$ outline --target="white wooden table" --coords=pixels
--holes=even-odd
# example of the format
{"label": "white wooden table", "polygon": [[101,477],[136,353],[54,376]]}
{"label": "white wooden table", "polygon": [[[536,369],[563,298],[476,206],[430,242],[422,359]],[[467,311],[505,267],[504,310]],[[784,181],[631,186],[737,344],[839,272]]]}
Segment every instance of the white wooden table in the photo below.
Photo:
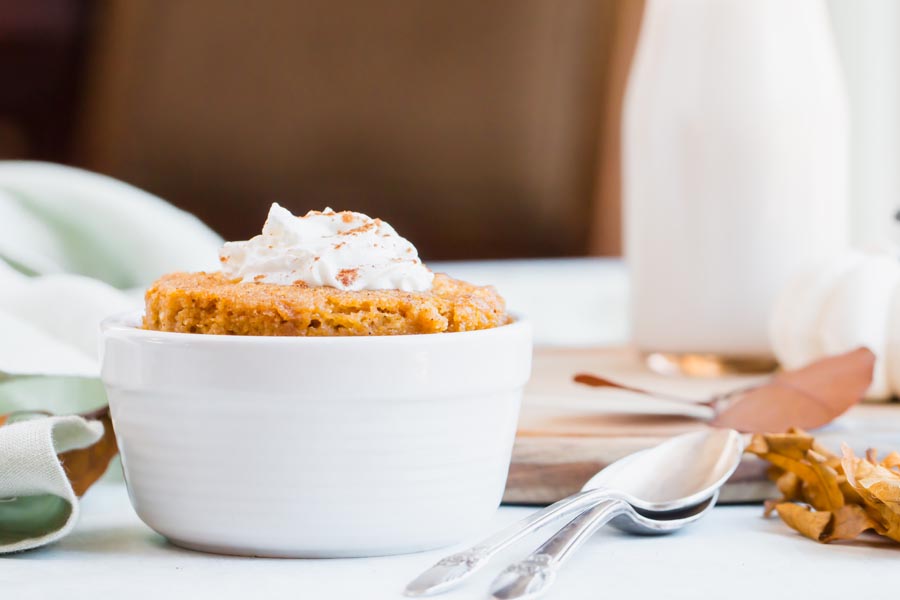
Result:
{"label": "white wooden table", "polygon": [[[91,489],[83,500],[82,519],[73,534],[55,546],[13,556],[0,557],[0,598],[25,599],[127,598],[131,600],[208,599],[398,599],[406,582],[453,548],[420,554],[370,559],[313,560],[257,559],[208,555],[175,548],[140,522],[130,507],[123,485],[105,482]],[[632,598],[647,599],[749,598],[889,598],[897,595],[891,576],[900,557],[900,545],[885,544],[874,538],[851,544],[818,545],[795,534],[775,519],[762,519],[760,506],[719,507],[694,527],[667,538],[635,538],[605,530],[594,536],[563,571],[548,598],[560,600]],[[621,343],[626,338],[625,311],[626,274],[620,262],[578,259],[559,261],[521,261],[440,265],[455,275],[477,282],[495,282],[513,309],[533,318],[540,343],[585,345]],[[487,598],[486,589],[497,568],[489,568],[467,587],[442,597],[450,599]],[[554,283],[566,283],[568,291],[576,290],[569,317],[548,321],[555,308]],[[495,516],[494,526],[499,527],[526,515],[532,508],[502,507]],[[506,558],[511,559],[537,542],[529,540]]]}

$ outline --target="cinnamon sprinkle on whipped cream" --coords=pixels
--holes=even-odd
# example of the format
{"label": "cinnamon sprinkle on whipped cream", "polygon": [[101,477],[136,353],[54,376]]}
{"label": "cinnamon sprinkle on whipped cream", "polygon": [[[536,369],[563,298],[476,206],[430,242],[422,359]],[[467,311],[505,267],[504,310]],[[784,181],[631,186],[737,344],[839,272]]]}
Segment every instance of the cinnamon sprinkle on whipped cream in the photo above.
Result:
{"label": "cinnamon sprinkle on whipped cream", "polygon": [[299,218],[274,202],[271,207],[261,234],[246,241],[226,242],[220,251],[223,275],[232,280],[285,285],[304,283],[310,286],[325,286],[349,291],[394,289],[413,292],[430,291],[434,275],[421,261],[414,246],[384,221],[351,211],[336,212],[329,208],[322,211],[311,211]]}

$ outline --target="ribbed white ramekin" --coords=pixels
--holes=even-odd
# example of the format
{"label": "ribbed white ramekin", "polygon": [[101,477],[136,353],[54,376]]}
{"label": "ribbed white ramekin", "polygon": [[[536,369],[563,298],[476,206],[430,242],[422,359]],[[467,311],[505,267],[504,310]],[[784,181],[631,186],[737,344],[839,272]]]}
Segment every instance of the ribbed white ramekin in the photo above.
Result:
{"label": "ribbed white ramekin", "polygon": [[103,323],[103,379],[108,395],[131,501],[142,521],[178,545],[201,550],[245,555],[329,557],[378,555],[416,551],[454,543],[483,527],[500,502],[507,474],[522,390],[531,370],[531,328],[524,320],[490,330],[443,334],[365,337],[253,337],[169,333],[141,330],[138,315],[111,318]]}

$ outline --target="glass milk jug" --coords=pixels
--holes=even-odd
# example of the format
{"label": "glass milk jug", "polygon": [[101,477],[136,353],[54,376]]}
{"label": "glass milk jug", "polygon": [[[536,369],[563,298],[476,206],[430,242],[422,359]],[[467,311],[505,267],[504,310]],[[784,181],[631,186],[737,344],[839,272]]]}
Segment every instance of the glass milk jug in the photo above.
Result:
{"label": "glass milk jug", "polygon": [[766,326],[775,296],[795,268],[847,244],[846,206],[848,123],[846,99],[825,5],[819,0],[648,0],[625,100],[623,120],[623,184],[625,252],[632,283],[631,314],[633,341],[651,360],[651,366],[714,374],[729,366],[745,370],[773,365]]}

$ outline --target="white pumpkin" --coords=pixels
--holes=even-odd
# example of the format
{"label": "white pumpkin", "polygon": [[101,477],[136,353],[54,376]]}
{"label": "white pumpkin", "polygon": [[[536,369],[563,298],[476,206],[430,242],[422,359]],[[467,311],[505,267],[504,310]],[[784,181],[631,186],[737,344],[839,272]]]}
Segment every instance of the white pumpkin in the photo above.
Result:
{"label": "white pumpkin", "polygon": [[775,356],[784,368],[790,369],[800,367],[818,358],[866,346],[876,354],[876,362],[872,384],[867,394],[870,399],[887,399],[900,393],[900,253],[896,247],[883,247],[872,250],[854,250],[824,261],[797,274],[779,295],[774,308],[770,325],[770,335]]}

